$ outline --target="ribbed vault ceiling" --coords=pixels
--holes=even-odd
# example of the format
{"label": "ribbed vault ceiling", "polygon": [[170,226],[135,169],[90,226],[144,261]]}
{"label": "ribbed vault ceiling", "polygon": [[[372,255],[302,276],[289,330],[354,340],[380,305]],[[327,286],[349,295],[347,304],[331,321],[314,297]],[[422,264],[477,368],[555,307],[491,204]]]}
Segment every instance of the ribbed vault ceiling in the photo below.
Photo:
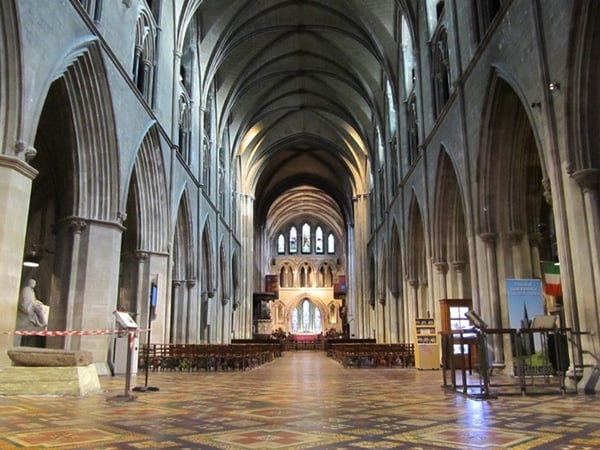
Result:
{"label": "ribbed vault ceiling", "polygon": [[398,14],[396,0],[197,0],[188,4],[187,13],[194,9],[195,20],[201,31],[201,57],[204,97],[214,88],[216,93],[219,134],[229,127],[234,162],[238,156],[243,191],[255,196],[255,218],[262,223],[278,224],[294,213],[323,217],[323,205],[336,205],[343,222],[351,221],[352,196],[368,192],[370,185],[375,124],[381,125],[384,112],[386,77],[396,81],[399,55],[398,45],[394,38]]}

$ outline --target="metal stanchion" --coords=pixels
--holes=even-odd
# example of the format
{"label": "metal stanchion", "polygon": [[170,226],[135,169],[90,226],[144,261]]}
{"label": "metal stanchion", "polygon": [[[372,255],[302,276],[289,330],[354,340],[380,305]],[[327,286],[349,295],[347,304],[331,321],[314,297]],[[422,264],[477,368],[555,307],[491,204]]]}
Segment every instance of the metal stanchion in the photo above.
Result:
{"label": "metal stanchion", "polygon": [[130,385],[131,387],[131,366],[132,352],[134,345],[136,332],[138,328],[137,323],[133,320],[129,314],[119,311],[113,311],[119,325],[128,333],[128,342],[126,356],[125,391],[123,395],[118,395],[110,399],[114,400],[129,401],[135,400],[136,396],[132,395]]}

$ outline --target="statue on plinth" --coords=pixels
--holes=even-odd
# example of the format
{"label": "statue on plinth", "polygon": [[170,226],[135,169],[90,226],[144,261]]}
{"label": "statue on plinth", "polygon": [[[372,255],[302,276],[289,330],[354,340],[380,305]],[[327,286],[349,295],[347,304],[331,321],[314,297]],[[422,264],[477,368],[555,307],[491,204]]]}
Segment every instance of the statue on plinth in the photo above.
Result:
{"label": "statue on plinth", "polygon": [[[42,331],[47,329],[49,312],[49,307],[37,298],[35,291],[36,284],[36,280],[32,278],[26,281],[25,285],[21,290],[18,307],[17,322],[17,331]],[[36,347],[43,346],[45,339],[38,339],[44,336],[22,336],[21,346],[34,346]]]}

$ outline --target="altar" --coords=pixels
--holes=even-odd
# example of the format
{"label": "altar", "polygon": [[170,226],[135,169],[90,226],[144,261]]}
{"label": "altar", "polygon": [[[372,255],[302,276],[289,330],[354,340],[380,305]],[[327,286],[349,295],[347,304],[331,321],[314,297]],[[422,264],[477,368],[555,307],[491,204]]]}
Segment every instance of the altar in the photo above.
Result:
{"label": "altar", "polygon": [[320,339],[321,335],[320,334],[310,333],[302,333],[300,334],[292,334],[292,339],[297,342],[313,342]]}

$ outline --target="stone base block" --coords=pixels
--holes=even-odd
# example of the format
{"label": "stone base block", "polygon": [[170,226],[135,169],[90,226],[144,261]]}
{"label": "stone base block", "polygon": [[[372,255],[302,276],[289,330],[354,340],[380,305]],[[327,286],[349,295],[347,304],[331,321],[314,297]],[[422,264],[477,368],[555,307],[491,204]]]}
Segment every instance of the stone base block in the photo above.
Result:
{"label": "stone base block", "polygon": [[12,396],[17,395],[46,396],[84,396],[101,392],[101,386],[95,365],[91,364],[86,366],[62,367],[8,367],[0,368],[0,395]]}

